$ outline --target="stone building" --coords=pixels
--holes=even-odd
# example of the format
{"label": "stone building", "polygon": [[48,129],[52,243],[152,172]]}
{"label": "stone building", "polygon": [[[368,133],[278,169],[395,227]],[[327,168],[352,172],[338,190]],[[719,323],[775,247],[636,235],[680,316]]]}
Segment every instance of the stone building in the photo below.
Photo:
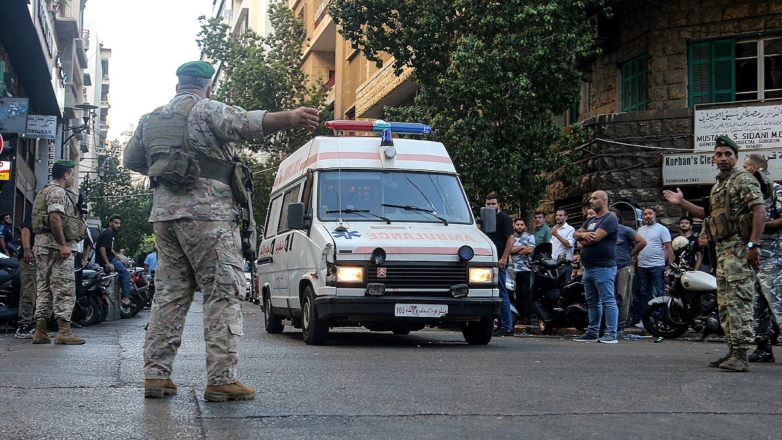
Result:
{"label": "stone building", "polygon": [[[612,200],[632,199],[640,206],[654,206],[662,223],[670,226],[677,223],[682,211],[662,200],[662,189],[679,186],[689,200],[698,201],[708,194],[717,170],[709,163],[675,167],[671,164],[708,161],[715,134],[730,134],[742,145],[742,151],[754,149],[770,158],[782,157],[782,50],[782,2],[771,0],[662,0],[653,2],[624,1],[613,4],[613,18],[592,17],[602,53],[585,67],[580,102],[570,113],[558,119],[564,125],[577,121],[593,130],[580,163],[582,173],[574,186],[565,187],[559,183],[552,184],[538,207],[552,215],[555,208],[566,207],[572,212],[571,223],[579,224],[590,192],[597,189],[607,190]],[[782,162],[779,175],[773,172],[775,164],[769,163],[775,180],[782,178]],[[678,153],[683,160],[664,160]]]}

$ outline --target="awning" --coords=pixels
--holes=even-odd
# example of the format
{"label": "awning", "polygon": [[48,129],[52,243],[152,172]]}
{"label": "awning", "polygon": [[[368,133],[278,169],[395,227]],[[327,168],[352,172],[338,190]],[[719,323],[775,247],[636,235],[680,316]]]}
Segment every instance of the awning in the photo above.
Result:
{"label": "awning", "polygon": [[54,115],[61,119],[60,109],[52,85],[49,67],[37,32],[28,8],[28,0],[3,0],[0,4],[0,40],[8,55],[21,84],[29,98],[31,112],[42,115]]}

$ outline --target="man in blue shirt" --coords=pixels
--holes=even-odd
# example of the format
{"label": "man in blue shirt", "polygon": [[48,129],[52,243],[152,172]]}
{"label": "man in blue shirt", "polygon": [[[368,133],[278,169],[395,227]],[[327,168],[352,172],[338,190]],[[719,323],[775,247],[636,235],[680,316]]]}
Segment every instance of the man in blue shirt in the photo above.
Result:
{"label": "man in blue shirt", "polygon": [[150,254],[146,258],[144,264],[144,268],[145,272],[149,273],[152,271],[156,271],[157,259],[157,250],[156,245]]}
{"label": "man in blue shirt", "polygon": [[[575,234],[575,238],[582,245],[581,254],[581,263],[583,268],[583,282],[588,305],[589,325],[586,333],[574,340],[584,342],[617,343],[617,333],[618,311],[614,291],[614,286],[616,274],[616,246],[618,226],[617,218],[608,212],[608,197],[606,192],[598,190],[592,193],[590,199],[590,205],[597,215],[593,218],[589,218]],[[599,337],[599,331],[604,309],[606,316],[606,327],[604,337]]]}
{"label": "man in blue shirt", "polygon": [[[632,293],[632,287],[634,271],[634,262],[641,251],[647,244],[644,238],[633,229],[619,223],[617,236],[616,253],[617,272],[615,282],[615,295],[617,299],[619,312],[617,331],[618,338],[621,339],[624,335],[624,330],[628,316]],[[612,207],[608,211],[618,219],[620,214],[618,210]]]}
{"label": "man in blue shirt", "polygon": [[13,222],[10,214],[2,214],[0,217],[0,250],[1,252],[11,257],[13,253],[15,253],[13,246],[13,232],[12,228]]}

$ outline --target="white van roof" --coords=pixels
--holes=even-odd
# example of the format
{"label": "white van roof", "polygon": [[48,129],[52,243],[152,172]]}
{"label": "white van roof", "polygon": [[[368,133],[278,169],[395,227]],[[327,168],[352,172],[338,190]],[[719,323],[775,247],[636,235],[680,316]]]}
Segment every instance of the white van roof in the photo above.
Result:
{"label": "white van roof", "polygon": [[443,143],[413,139],[393,139],[396,156],[390,160],[383,153],[386,147],[381,147],[381,137],[352,136],[342,137],[327,137],[319,136],[303,146],[282,162],[277,172],[272,191],[276,190],[306,174],[309,169],[392,169],[457,173]]}

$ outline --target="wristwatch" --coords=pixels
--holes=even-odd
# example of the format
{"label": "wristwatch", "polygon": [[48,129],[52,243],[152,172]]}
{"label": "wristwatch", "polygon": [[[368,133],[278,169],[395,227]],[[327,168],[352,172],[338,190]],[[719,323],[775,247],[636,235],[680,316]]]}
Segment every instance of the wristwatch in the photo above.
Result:
{"label": "wristwatch", "polygon": [[748,248],[750,249],[757,248],[759,249],[761,247],[759,243],[751,242],[752,241],[748,242]]}

